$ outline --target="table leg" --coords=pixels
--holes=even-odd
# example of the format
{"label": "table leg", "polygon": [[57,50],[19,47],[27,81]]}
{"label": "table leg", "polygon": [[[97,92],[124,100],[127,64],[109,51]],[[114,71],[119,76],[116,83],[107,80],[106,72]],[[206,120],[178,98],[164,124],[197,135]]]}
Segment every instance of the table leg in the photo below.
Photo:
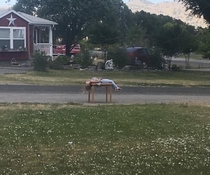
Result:
{"label": "table leg", "polygon": [[110,90],[110,103],[112,103],[112,88],[113,87],[109,86]]}
{"label": "table leg", "polygon": [[88,93],[88,102],[90,102],[90,94],[91,90],[89,90]]}
{"label": "table leg", "polygon": [[92,86],[91,90],[92,88],[92,103],[94,103],[94,86]]}
{"label": "table leg", "polygon": [[108,102],[108,87],[106,85],[106,102]]}

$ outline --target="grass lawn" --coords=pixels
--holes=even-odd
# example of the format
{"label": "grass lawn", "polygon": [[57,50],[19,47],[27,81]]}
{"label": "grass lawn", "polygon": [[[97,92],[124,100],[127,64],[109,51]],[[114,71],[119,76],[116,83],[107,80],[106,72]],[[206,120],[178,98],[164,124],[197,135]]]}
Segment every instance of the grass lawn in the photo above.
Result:
{"label": "grass lawn", "polygon": [[[127,105],[89,106],[65,104],[61,105],[43,104],[0,104],[0,174],[5,175],[83,175],[136,175],[140,174],[147,175],[205,175],[210,174],[210,106],[196,106],[185,104],[161,104]],[[209,72],[195,72],[191,71],[167,72],[150,72],[146,71],[134,72],[101,71],[87,71],[69,70],[57,71],[51,70],[47,72],[29,72],[26,74],[12,74],[0,75],[0,84],[29,84],[52,85],[79,85],[84,84],[85,80],[95,76],[113,79],[121,86],[186,86],[193,87],[198,86],[209,87],[210,83]]]}
{"label": "grass lawn", "polygon": [[178,72],[170,71],[163,72],[159,71],[136,71],[132,72],[112,71],[95,71],[65,70],[59,71],[51,70],[47,72],[29,72],[26,74],[10,74],[0,75],[0,84],[29,84],[52,85],[79,85],[83,84],[88,79],[95,76],[99,77],[108,78],[115,80],[120,86],[193,86],[210,86],[210,72],[186,71],[176,71]]}
{"label": "grass lawn", "polygon": [[210,174],[210,106],[192,106],[185,104],[154,104],[119,106],[115,105],[103,106],[85,106],[65,104],[66,105],[20,104],[0,104],[0,174],[13,175],[73,175],[103,175],[135,175],[139,174],[148,175],[205,175]]}

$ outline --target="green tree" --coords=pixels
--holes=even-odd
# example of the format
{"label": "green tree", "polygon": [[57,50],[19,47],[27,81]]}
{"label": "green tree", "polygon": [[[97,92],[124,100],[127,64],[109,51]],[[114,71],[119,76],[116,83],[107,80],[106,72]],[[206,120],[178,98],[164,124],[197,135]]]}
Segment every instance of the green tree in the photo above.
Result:
{"label": "green tree", "polygon": [[197,46],[196,33],[195,28],[191,26],[182,26],[181,40],[180,47],[180,52],[184,54],[189,56],[190,54],[191,53],[197,50]]}
{"label": "green tree", "polygon": [[169,70],[171,67],[171,63],[172,57],[180,53],[180,46],[182,30],[181,26],[177,24],[174,25],[173,23],[166,23],[162,28],[162,29],[158,36],[157,34],[156,46],[159,48],[161,48],[163,55],[167,57],[168,59],[168,64]]}
{"label": "green tree", "polygon": [[[37,10],[40,9],[41,5],[42,7],[42,0],[17,0],[17,2],[13,7],[14,10],[19,11],[32,15],[37,15]],[[7,0],[7,2],[9,2],[12,0]]]}
{"label": "green tree", "polygon": [[184,54],[185,58],[185,66],[188,67],[189,67],[189,63],[190,55],[191,53],[197,50],[197,45],[198,47],[196,36],[195,29],[189,26],[190,27],[182,26],[182,30],[180,46],[180,53]]}
{"label": "green tree", "polygon": [[199,29],[198,34],[199,32],[198,36],[199,34],[198,39],[198,48],[199,52],[203,55],[203,58],[210,59],[210,31],[206,29]]}
{"label": "green tree", "polygon": [[148,40],[146,32],[147,31],[140,26],[136,25],[135,25],[131,27],[130,27],[128,31],[127,38],[127,44],[131,46],[147,46],[148,44]]}
{"label": "green tree", "polygon": [[179,0],[179,2],[183,2],[184,6],[185,4],[186,10],[190,10],[193,15],[196,15],[200,17],[203,16],[206,21],[206,22],[210,24],[210,1],[208,0]]}
{"label": "green tree", "polygon": [[107,21],[98,21],[92,24],[90,28],[89,27],[88,36],[88,42],[95,45],[101,45],[102,49],[102,50],[106,51],[109,45],[111,45],[117,43],[119,40],[119,32],[116,23],[112,20],[109,21],[111,22]]}
{"label": "green tree", "polygon": [[[55,32],[56,36],[62,38],[65,45],[66,43],[66,54],[69,55],[69,51],[72,44],[76,43],[83,38],[86,37],[86,32],[90,25],[95,21],[102,21],[115,12],[120,8],[117,6],[125,4],[120,0],[85,0],[87,1],[81,0],[64,0],[60,1],[56,0],[17,0],[15,7],[14,5],[14,10],[21,11],[31,14],[34,14],[47,19],[57,22],[59,24],[55,28]],[[115,17],[117,15],[113,15],[113,19]]]}
{"label": "green tree", "polygon": [[163,55],[168,56],[166,57],[171,57],[179,53],[180,51],[180,45],[182,29],[180,25],[175,25],[171,23],[168,23],[163,26],[161,31],[157,37],[157,46],[162,49]]}
{"label": "green tree", "polygon": [[92,22],[87,33],[89,43],[96,45],[100,45],[105,52],[106,52],[109,46],[115,44],[117,44],[123,46],[124,44],[127,32],[127,25],[128,27],[130,21],[129,19],[132,12],[131,12],[125,4],[118,0],[114,0],[112,6],[110,6],[110,13],[105,15],[101,18],[97,18],[93,21]]}
{"label": "green tree", "polygon": [[[177,20],[172,18],[172,17],[161,15],[152,14],[142,11],[141,11],[133,14],[131,20],[132,24],[130,25],[129,26],[129,32],[128,34],[131,39],[130,30],[132,34],[134,31],[136,36],[133,37],[134,40],[137,35],[138,35],[137,39],[141,38],[141,42],[140,44],[150,48],[156,45],[156,41],[157,37],[155,36],[160,36],[158,35],[162,34],[162,28],[168,23],[174,24],[185,25],[181,20]],[[129,41],[128,44],[130,44]]]}
{"label": "green tree", "polygon": [[172,57],[179,54],[185,54],[186,56],[186,67],[188,62],[189,64],[189,57],[191,52],[196,51],[197,47],[195,33],[195,28],[190,26],[177,24],[169,23],[168,23],[163,26],[163,27],[160,34],[157,37],[157,46],[162,49],[162,53],[170,59],[168,59],[169,63],[169,67],[172,65],[170,65]]}
{"label": "green tree", "polygon": [[122,47],[126,45],[126,43],[128,32],[130,27],[134,25],[133,24],[132,18],[133,14],[130,9],[129,9],[127,5],[123,4],[119,4],[121,5],[118,5],[118,9],[116,15],[114,16],[117,16],[117,25],[119,33],[119,45]]}

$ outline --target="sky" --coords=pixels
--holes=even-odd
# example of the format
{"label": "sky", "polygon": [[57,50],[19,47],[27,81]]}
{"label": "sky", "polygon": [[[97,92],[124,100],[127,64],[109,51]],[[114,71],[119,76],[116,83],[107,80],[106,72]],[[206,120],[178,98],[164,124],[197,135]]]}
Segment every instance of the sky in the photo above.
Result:
{"label": "sky", "polygon": [[[10,3],[6,3],[6,0],[0,0],[0,7],[2,7],[11,6],[15,4],[16,0],[11,0],[11,2]],[[158,3],[166,1],[168,1],[172,2],[174,0],[147,0],[153,3]],[[130,0],[122,0],[126,3]]]}
{"label": "sky", "polygon": [[16,2],[16,0],[11,0],[11,2],[10,3],[6,3],[7,0],[0,0],[0,7],[5,7],[14,5]]}

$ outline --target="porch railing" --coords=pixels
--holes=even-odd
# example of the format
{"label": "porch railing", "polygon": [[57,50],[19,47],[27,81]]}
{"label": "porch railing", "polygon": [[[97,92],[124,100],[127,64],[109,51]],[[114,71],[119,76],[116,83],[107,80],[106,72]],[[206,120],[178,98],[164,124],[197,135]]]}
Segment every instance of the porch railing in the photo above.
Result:
{"label": "porch railing", "polygon": [[48,43],[38,43],[34,44],[34,51],[45,52],[46,55],[50,55],[50,44]]}

